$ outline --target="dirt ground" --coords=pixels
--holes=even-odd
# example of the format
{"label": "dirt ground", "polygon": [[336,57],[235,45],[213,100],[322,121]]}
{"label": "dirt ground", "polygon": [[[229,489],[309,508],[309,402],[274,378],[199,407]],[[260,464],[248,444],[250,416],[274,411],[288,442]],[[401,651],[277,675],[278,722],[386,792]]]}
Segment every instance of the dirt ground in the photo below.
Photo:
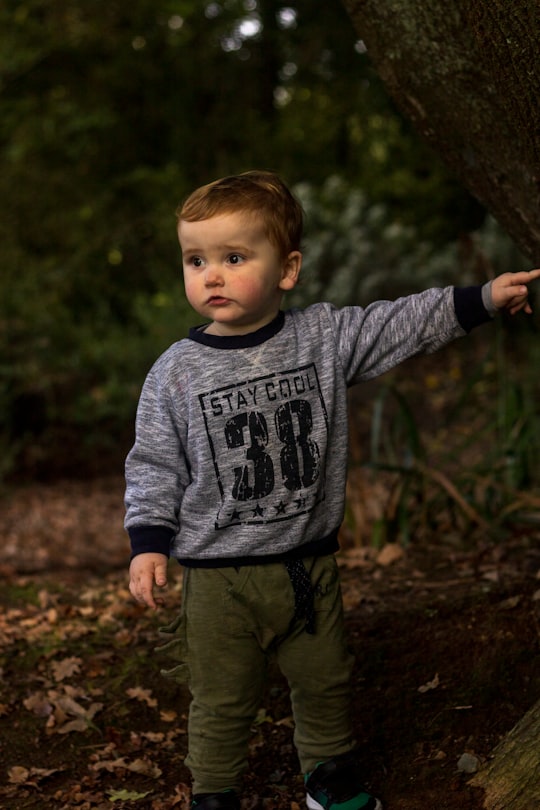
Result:
{"label": "dirt ground", "polygon": [[[69,482],[20,488],[0,500],[0,527],[2,533],[0,647],[0,806],[6,810],[41,808],[92,810],[117,807],[156,810],[189,807],[189,775],[185,767],[187,692],[159,675],[163,662],[153,649],[160,643],[158,628],[175,615],[181,598],[180,570],[174,572],[164,608],[155,615],[133,604],[127,589],[127,546],[122,527],[122,480],[113,478],[89,482]],[[354,677],[354,719],[365,782],[382,799],[385,810],[480,810],[483,795],[469,786],[470,773],[487,761],[493,749],[540,696],[540,675],[537,664],[540,644],[540,546],[536,535],[509,538],[504,544],[468,548],[447,537],[421,546],[347,547],[339,554],[348,629],[357,662]],[[278,672],[271,669],[266,695],[253,730],[243,807],[289,810],[304,808],[302,784],[292,742],[292,721],[286,686]]]}

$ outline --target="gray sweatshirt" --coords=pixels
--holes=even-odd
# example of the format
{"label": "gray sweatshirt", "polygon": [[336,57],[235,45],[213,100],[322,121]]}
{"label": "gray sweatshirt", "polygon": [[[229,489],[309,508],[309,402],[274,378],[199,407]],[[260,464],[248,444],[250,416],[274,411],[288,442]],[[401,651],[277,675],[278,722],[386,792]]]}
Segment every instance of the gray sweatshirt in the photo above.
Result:
{"label": "gray sweatshirt", "polygon": [[316,304],[304,310],[281,312],[273,322],[252,334],[219,338],[194,327],[188,337],[172,345],[157,361],[147,376],[140,399],[136,423],[136,440],[126,462],[126,525],[131,541],[133,555],[152,551],[174,556],[184,565],[210,567],[252,564],[331,553],[337,549],[337,533],[344,513],[348,434],[346,387],[381,374],[413,355],[436,350],[489,318],[480,287],[433,289],[393,301],[378,301],[365,308]]}

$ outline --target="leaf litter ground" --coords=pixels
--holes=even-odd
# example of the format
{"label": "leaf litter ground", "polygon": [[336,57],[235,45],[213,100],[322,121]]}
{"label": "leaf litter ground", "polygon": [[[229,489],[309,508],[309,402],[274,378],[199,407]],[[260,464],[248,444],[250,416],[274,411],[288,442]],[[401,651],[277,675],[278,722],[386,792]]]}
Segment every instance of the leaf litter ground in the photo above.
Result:
{"label": "leaf litter ground", "polygon": [[[189,807],[189,775],[184,765],[188,693],[160,675],[159,628],[174,616],[181,602],[181,573],[173,567],[165,607],[155,614],[135,606],[127,590],[126,543],[122,528],[121,479],[22,487],[2,500],[0,522],[5,550],[1,570],[0,662],[2,681],[0,700],[0,807],[10,810],[27,808],[97,810],[116,807],[161,810]],[[389,544],[379,552],[363,547],[346,548],[339,556],[348,629],[357,662],[354,677],[354,720],[366,782],[383,800],[386,810],[470,810],[483,807],[481,793],[469,786],[470,773],[488,759],[492,749],[540,696],[538,668],[540,593],[538,538],[530,535],[470,550],[446,540],[401,548]],[[287,690],[279,671],[270,669],[267,690],[252,732],[244,809],[298,810],[306,805],[292,741],[293,726]]]}

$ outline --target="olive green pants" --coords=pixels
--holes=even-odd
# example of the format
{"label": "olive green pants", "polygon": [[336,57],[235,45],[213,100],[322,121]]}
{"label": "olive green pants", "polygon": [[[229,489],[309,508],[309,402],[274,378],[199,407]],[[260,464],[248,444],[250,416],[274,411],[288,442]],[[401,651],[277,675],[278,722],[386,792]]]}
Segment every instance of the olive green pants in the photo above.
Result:
{"label": "olive green pants", "polygon": [[185,570],[182,616],[175,630],[180,634],[186,673],[192,697],[189,719],[189,751],[186,763],[192,773],[194,793],[218,792],[230,788],[240,791],[242,774],[246,767],[250,729],[259,708],[269,659],[274,658],[289,684],[295,726],[294,739],[303,773],[312,770],[318,762],[353,749],[350,704],[351,693],[350,682],[353,658],[346,644],[341,593],[336,559],[332,556],[304,560],[315,590],[316,633],[305,633],[303,621],[294,619],[294,594],[285,566],[281,564],[213,569],[190,568]]}

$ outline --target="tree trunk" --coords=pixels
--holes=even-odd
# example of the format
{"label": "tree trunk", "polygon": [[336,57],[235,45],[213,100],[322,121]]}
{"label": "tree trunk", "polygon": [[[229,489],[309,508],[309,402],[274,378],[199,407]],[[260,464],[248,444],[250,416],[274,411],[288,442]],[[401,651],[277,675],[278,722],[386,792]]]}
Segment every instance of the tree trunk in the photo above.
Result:
{"label": "tree trunk", "polygon": [[342,0],[377,71],[397,104],[468,188],[499,221],[533,263],[540,264],[540,90],[538,50],[540,39],[540,4],[535,0],[457,0],[449,3],[438,0]]}
{"label": "tree trunk", "polygon": [[[540,90],[538,50],[540,39],[540,5],[538,0],[420,0],[342,0],[380,76],[399,107],[469,189],[497,219],[536,266],[540,265]],[[491,762],[473,779],[473,784],[484,788],[486,810],[540,810],[540,702],[535,705],[495,750]]]}
{"label": "tree trunk", "polygon": [[487,810],[532,810],[540,808],[540,700],[523,718],[497,747],[493,752],[493,758],[471,781],[472,786],[484,788],[485,792],[484,805]]}

